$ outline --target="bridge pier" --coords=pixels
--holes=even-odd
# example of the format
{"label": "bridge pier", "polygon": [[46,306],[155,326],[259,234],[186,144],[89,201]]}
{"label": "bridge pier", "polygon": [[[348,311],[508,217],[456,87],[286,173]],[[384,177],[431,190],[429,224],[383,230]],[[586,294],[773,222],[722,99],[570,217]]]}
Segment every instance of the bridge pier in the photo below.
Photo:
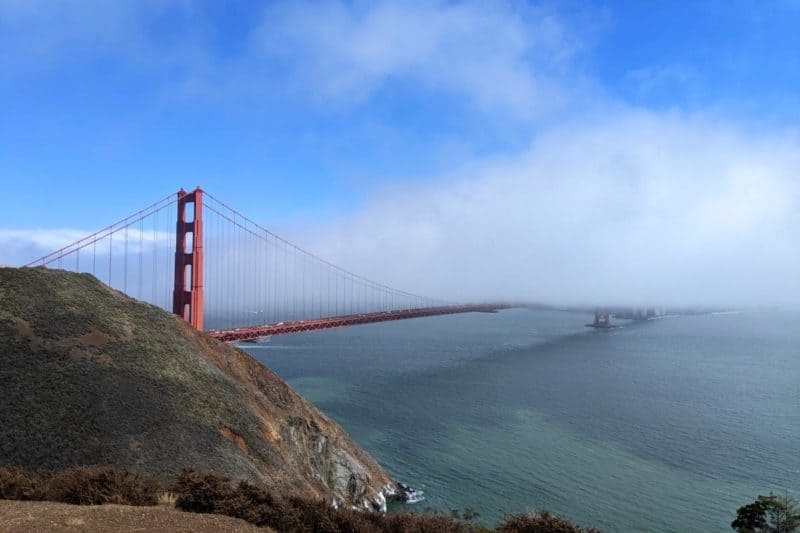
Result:
{"label": "bridge pier", "polygon": [[596,328],[612,328],[611,319],[611,314],[607,311],[596,311],[594,315],[594,320],[592,326]]}
{"label": "bridge pier", "polygon": [[[181,189],[178,193],[177,207],[178,213],[176,232],[175,275],[173,297],[173,313],[180,316],[198,330],[203,331],[203,216],[203,192],[199,187],[188,193]],[[192,221],[187,221],[187,205],[192,205]],[[191,233],[191,246],[187,251],[187,237]],[[191,275],[187,282],[187,271]]]}

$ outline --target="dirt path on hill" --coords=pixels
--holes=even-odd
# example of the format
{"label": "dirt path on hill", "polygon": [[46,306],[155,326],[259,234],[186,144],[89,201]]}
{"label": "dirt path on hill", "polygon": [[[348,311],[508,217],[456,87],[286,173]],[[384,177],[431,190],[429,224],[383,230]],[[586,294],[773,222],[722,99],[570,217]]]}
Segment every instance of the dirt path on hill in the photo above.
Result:
{"label": "dirt path on hill", "polygon": [[264,532],[268,530],[258,528],[242,520],[219,515],[188,513],[164,506],[158,507],[140,507],[113,505],[91,506],[80,506],[49,502],[16,501],[0,500],[0,532],[63,532],[67,531],[84,532],[178,532],[215,533],[220,531],[231,532]]}

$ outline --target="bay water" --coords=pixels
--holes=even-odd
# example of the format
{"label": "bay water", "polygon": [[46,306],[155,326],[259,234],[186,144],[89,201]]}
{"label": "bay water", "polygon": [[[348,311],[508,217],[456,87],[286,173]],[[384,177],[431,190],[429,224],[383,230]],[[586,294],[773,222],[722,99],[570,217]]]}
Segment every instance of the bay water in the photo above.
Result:
{"label": "bay water", "polygon": [[393,477],[425,492],[425,501],[402,508],[449,510],[470,507],[480,513],[480,521],[492,525],[509,513],[546,509],[580,524],[608,531],[729,531],[737,508],[770,491],[800,495],[800,313],[773,311],[680,316],[624,324],[619,328],[602,332],[584,326],[592,316],[558,311],[512,309],[493,314],[475,313],[399,321],[274,338],[265,343],[242,346],[343,427]]}

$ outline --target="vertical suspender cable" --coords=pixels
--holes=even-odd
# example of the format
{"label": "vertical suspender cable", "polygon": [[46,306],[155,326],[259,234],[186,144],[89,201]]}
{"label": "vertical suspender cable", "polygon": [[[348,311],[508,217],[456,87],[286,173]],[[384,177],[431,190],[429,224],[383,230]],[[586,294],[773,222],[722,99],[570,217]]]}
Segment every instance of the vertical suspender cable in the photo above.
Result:
{"label": "vertical suspender cable", "polygon": [[112,275],[112,254],[113,238],[113,234],[112,232],[109,236],[109,258],[108,263],[109,261],[108,278],[108,283],[109,287],[111,287]]}
{"label": "vertical suspender cable", "polygon": [[297,265],[297,259],[296,248],[292,248],[292,309],[293,309],[292,313],[293,321],[297,320]]}
{"label": "vertical suspender cable", "polygon": [[159,211],[156,211],[153,216],[152,243],[152,279],[151,283],[152,295],[152,299],[151,303],[154,305],[158,305],[156,298],[157,276],[156,277],[158,254],[158,245],[156,229],[158,221]]}
{"label": "vertical suspender cable", "polygon": [[142,300],[143,281],[142,277],[143,273],[143,235],[144,219],[142,218],[139,222],[139,254],[138,277],[138,298]]}
{"label": "vertical suspender cable", "polygon": [[128,227],[127,224],[124,228],[124,255],[123,278],[123,293],[127,294],[127,281],[128,259]]}

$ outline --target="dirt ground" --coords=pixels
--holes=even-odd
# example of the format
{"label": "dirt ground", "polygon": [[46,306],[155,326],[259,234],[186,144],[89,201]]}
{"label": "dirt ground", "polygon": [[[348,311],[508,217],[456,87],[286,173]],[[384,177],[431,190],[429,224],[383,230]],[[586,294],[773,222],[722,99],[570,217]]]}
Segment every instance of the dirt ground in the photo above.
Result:
{"label": "dirt ground", "polygon": [[215,533],[221,531],[230,532],[250,532],[257,531],[264,533],[266,529],[260,529],[242,520],[224,516],[183,512],[167,506],[153,507],[140,507],[113,505],[91,506],[80,506],[49,502],[18,501],[0,500],[0,532],[60,532],[69,531],[92,532],[177,532]]}

